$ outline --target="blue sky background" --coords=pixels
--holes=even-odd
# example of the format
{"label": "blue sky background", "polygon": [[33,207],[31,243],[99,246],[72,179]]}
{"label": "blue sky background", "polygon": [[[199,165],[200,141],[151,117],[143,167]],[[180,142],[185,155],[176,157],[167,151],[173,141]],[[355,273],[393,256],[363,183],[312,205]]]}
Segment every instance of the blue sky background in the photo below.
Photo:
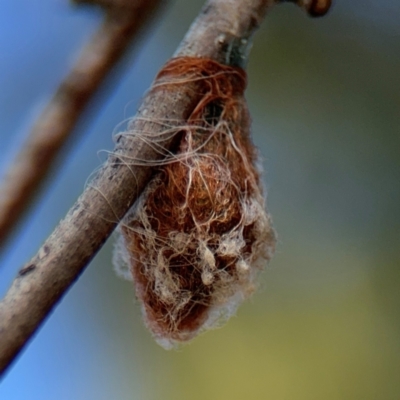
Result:
{"label": "blue sky background", "polygon": [[[400,27],[398,23],[399,1],[369,2],[337,2],[328,18],[312,21],[290,4],[275,8],[256,37],[248,68],[249,84],[247,95],[253,118],[254,139],[263,156],[269,206],[280,241],[275,258],[263,274],[260,290],[224,328],[205,334],[177,352],[167,352],[157,346],[143,326],[131,284],[116,277],[111,266],[112,238],[61,302],[0,384],[0,399],[14,400],[81,399],[262,399],[397,399],[400,391],[400,320],[399,267],[400,245]],[[124,61],[121,75],[109,81],[65,149],[42,194],[0,258],[0,291],[3,296],[20,266],[32,256],[84,188],[86,179],[105,157],[100,151],[114,148],[111,135],[118,123],[132,115],[159,68],[172,55],[202,3],[181,0],[172,2]],[[5,0],[0,10],[0,173],[6,169],[39,112],[101,19],[98,11],[73,7],[61,0],[19,1]]]}

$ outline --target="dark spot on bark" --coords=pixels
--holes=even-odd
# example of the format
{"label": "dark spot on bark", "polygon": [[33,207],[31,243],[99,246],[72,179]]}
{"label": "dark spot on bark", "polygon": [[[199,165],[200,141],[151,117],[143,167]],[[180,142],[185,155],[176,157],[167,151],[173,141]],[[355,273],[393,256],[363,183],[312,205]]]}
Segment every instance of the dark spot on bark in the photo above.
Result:
{"label": "dark spot on bark", "polygon": [[44,251],[46,257],[50,252],[50,247],[48,245],[44,245],[43,247],[43,251]]}
{"label": "dark spot on bark", "polygon": [[18,272],[18,276],[22,277],[23,276],[24,276],[32,271],[36,268],[36,266],[35,264],[31,264],[23,268]]}
{"label": "dark spot on bark", "polygon": [[212,10],[213,6],[211,5],[207,5],[202,11],[203,14],[206,15]]}

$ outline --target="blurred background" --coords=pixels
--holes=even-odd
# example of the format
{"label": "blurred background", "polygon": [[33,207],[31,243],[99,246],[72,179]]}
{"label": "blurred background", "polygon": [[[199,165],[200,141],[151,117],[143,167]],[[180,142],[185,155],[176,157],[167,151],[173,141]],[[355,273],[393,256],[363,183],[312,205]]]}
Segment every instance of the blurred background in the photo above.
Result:
{"label": "blurred background", "polygon": [[[260,289],[222,329],[206,333],[178,351],[167,352],[158,346],[143,326],[131,283],[115,277],[111,262],[114,241],[112,237],[23,352],[0,385],[0,399],[11,400],[206,399],[252,400],[373,399],[400,399],[400,23],[400,4],[399,0],[336,2],[328,17],[313,21],[293,5],[281,5],[272,11],[257,34],[248,67],[249,81],[247,96],[253,119],[254,139],[263,157],[269,208],[280,240],[275,257],[261,276]],[[67,146],[36,204],[0,257],[0,295],[5,293],[18,269],[31,257],[83,190],[87,177],[106,157],[100,150],[113,150],[112,133],[121,121],[134,114],[139,101],[160,67],[173,53],[203,2],[176,0],[163,10],[120,69],[118,78],[110,80]],[[0,9],[0,170],[3,174],[38,114],[102,18],[100,12],[71,6],[64,0],[4,0]]]}

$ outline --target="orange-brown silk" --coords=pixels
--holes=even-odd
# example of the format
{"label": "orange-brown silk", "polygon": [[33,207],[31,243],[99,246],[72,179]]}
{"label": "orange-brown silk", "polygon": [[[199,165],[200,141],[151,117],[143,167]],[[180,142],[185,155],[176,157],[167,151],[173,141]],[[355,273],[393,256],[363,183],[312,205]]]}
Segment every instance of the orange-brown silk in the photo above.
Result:
{"label": "orange-brown silk", "polygon": [[189,81],[197,81],[197,89],[201,95],[201,100],[186,121],[182,121],[182,129],[177,129],[179,141],[176,157],[160,167],[135,210],[123,221],[122,232],[130,258],[131,270],[135,283],[137,296],[142,303],[147,324],[156,336],[177,341],[187,340],[194,336],[204,323],[213,307],[223,305],[241,289],[243,298],[252,291],[254,274],[251,270],[260,266],[249,266],[261,257],[268,260],[274,245],[274,236],[267,213],[262,227],[257,212],[262,213],[264,209],[259,174],[255,166],[257,154],[250,138],[250,121],[244,94],[246,83],[246,74],[244,70],[220,64],[208,59],[183,57],[170,60],[158,75],[157,80],[164,86],[183,85]]}

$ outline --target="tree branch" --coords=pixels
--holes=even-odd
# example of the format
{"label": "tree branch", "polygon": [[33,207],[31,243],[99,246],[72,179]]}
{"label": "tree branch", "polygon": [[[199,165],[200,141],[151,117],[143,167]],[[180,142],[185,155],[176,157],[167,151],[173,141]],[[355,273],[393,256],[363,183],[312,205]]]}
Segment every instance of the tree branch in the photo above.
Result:
{"label": "tree branch", "polygon": [[[115,151],[97,174],[91,185],[87,188],[31,261],[21,270],[6,296],[0,304],[0,371],[4,371],[71,285],[94,256],[111,233],[119,221],[133,204],[148,182],[152,171],[150,166],[129,165],[128,161],[139,158],[143,160],[158,160],[163,156],[149,142],[145,142],[132,135],[121,135],[118,140]],[[269,8],[279,1],[269,0],[209,0],[192,26],[177,52],[176,56],[187,55],[214,59],[219,62],[237,65],[245,64],[247,54],[247,47],[249,39],[261,22]],[[130,131],[151,132],[158,141],[165,128],[158,123],[151,121],[178,121],[186,120],[199,100],[195,82],[189,82],[185,85],[174,85],[173,88],[160,85],[149,91],[129,128]],[[168,150],[172,140],[165,138],[162,144]]]}
{"label": "tree branch", "polygon": [[[87,105],[99,87],[123,55],[133,40],[148,21],[160,4],[162,0],[110,0],[105,4],[100,5],[105,8],[106,12],[103,23],[83,51],[75,66],[61,84],[47,106],[34,125],[26,142],[10,168],[0,189],[0,245],[5,240],[28,206],[51,167],[59,151],[70,135]],[[93,5],[99,2],[92,0]]]}

